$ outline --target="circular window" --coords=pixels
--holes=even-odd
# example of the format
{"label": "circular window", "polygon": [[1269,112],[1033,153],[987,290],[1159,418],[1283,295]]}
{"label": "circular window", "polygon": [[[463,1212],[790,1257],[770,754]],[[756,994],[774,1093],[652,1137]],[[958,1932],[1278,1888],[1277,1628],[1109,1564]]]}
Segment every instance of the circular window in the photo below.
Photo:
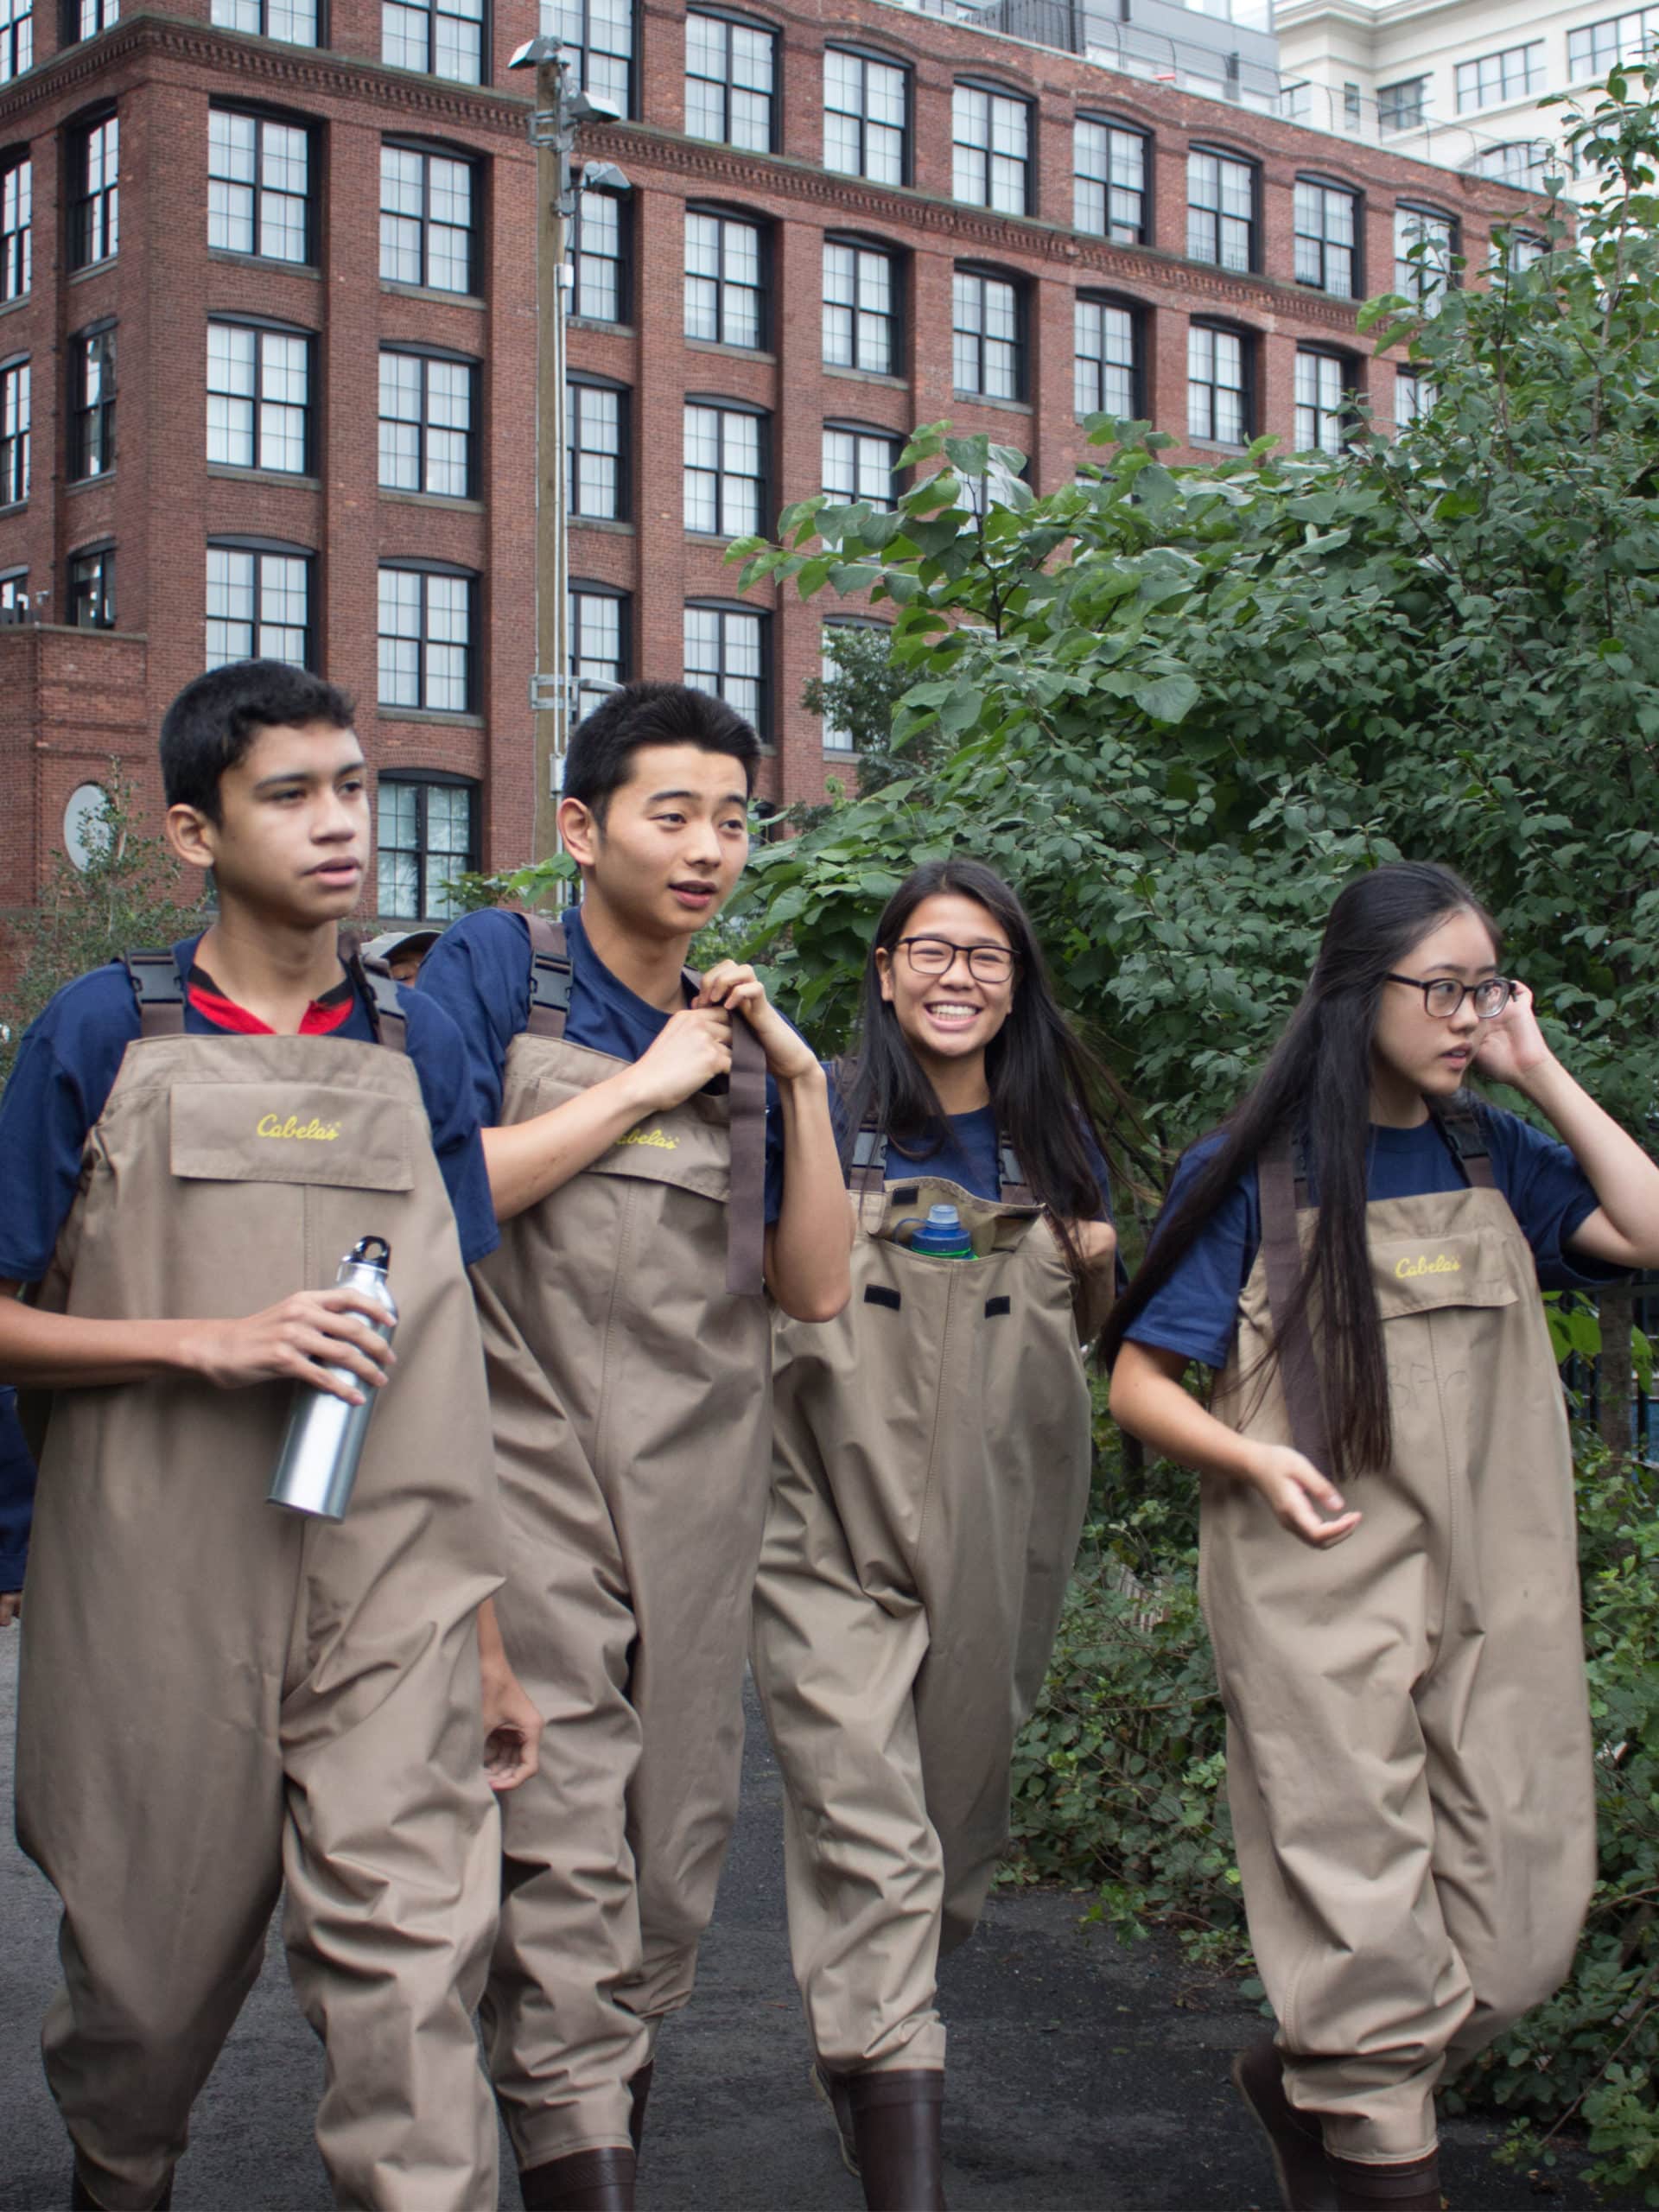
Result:
{"label": "circular window", "polygon": [[72,792],[65,806],[62,830],[63,849],[74,867],[83,873],[102,852],[109,801],[107,792],[96,782],[81,784]]}

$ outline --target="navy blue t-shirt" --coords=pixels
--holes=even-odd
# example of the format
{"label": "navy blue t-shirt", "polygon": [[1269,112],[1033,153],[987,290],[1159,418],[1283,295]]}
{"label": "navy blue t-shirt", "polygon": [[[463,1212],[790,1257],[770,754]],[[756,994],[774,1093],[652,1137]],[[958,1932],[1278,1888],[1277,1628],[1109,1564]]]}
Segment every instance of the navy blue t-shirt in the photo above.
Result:
{"label": "navy blue t-shirt", "polygon": [[[981,1199],[995,1202],[1001,1195],[998,1135],[993,1109],[989,1106],[945,1117],[936,1144],[926,1141],[907,1140],[908,1149],[890,1137],[884,1180],[890,1185],[911,1176],[936,1178],[953,1183]],[[1102,1206],[1096,1219],[1113,1219],[1109,1168],[1091,1135],[1085,1134],[1085,1145],[1101,1191]],[[848,1128],[845,1103],[836,1086],[836,1064],[825,1063],[832,1116],[838,1143],[845,1147]]]}
{"label": "navy blue t-shirt", "polygon": [[[1233,1185],[1170,1281],[1156,1293],[1127,1332],[1128,1338],[1187,1357],[1217,1370],[1225,1364],[1234,1341],[1239,1298],[1253,1267],[1262,1236],[1256,1171],[1253,1166]],[[1568,1146],[1547,1136],[1511,1112],[1483,1104],[1478,1110],[1489,1149],[1493,1176],[1534,1253],[1541,1287],[1572,1289],[1622,1279],[1625,1271],[1567,1250],[1572,1236],[1600,1202]],[[1431,1119],[1414,1129],[1372,1126],[1367,1196],[1376,1200],[1461,1190],[1466,1181],[1437,1124]],[[1167,1210],[1223,1140],[1216,1135],[1194,1145],[1180,1161],[1165,1204]]]}
{"label": "navy blue t-shirt", "polygon": [[[0,1279],[33,1284],[44,1276],[77,1189],[85,1142],[102,1114],[128,1045],[141,1035],[140,1014],[127,971],[118,961],[92,971],[60,989],[26,1033],[0,1103]],[[436,1157],[455,1213],[462,1255],[468,1266],[486,1255],[499,1242],[462,1043],[442,1009],[399,985],[399,1004],[407,1019],[407,1049],[418,1077]],[[332,1033],[372,1045],[374,1033],[368,1007],[353,992],[350,1014]],[[227,1034],[191,1000],[184,1008],[187,1034]],[[181,975],[190,974],[197,938],[175,947]]]}
{"label": "navy blue t-shirt", "polygon": [[[505,1062],[510,1044],[529,1027],[531,960],[528,926],[523,915],[511,909],[487,907],[453,923],[423,963],[419,988],[440,1001],[460,1031],[469,1062],[474,1109],[482,1125],[494,1127],[500,1122]],[[564,1035],[569,1042],[632,1064],[643,1057],[666,1025],[670,1015],[639,997],[606,966],[588,942],[578,908],[562,914],[572,969],[572,989]],[[774,1224],[781,1209],[784,1177],[784,1137],[776,1085],[767,1078],[766,1220]]]}
{"label": "navy blue t-shirt", "polygon": [[16,1391],[9,1386],[0,1386],[0,1592],[22,1587],[36,1473],[16,1411]]}

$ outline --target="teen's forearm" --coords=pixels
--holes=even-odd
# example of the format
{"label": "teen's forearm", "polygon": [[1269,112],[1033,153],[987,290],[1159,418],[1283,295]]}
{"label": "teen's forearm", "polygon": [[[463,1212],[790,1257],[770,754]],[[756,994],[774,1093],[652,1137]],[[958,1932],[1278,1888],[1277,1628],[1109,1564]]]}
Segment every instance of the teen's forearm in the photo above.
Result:
{"label": "teen's forearm", "polygon": [[191,1372],[192,1363],[188,1356],[188,1321],[103,1320],[38,1310],[16,1297],[15,1285],[0,1291],[0,1381],[22,1388],[51,1389],[122,1384],[169,1372]]}
{"label": "teen's forearm", "polygon": [[1659,1266],[1659,1166],[1613,1118],[1600,1107],[1557,1060],[1551,1058],[1528,1073],[1517,1087],[1544,1113],[1574,1155],[1593,1188],[1618,1249],[1601,1249],[1609,1240],[1585,1224],[1591,1235],[1575,1241],[1611,1263],[1639,1268]]}
{"label": "teen's forearm", "polygon": [[779,1218],[767,1235],[766,1281],[773,1296],[790,1317],[807,1322],[832,1319],[846,1305],[850,1291],[849,1259],[853,1227],[828,1102],[827,1083],[822,1069],[815,1065],[809,1072],[779,1082],[786,1165],[784,1196]]}
{"label": "teen's forearm", "polygon": [[1155,1452],[1195,1471],[1253,1480],[1256,1469],[1255,1449],[1250,1441],[1226,1426],[1187,1391],[1179,1379],[1188,1363],[1179,1355],[1127,1341],[1121,1346],[1113,1371],[1109,1411],[1116,1421]]}
{"label": "teen's forearm", "polygon": [[496,1218],[503,1222],[526,1210],[589,1166],[651,1110],[652,1099],[638,1078],[638,1066],[630,1066],[546,1113],[520,1123],[486,1128],[481,1133]]}

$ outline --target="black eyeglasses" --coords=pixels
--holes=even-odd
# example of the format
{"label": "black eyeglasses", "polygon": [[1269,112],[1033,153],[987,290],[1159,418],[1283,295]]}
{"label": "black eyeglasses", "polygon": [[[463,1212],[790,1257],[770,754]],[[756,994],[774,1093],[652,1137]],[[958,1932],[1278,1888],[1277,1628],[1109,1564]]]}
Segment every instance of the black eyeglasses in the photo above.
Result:
{"label": "black eyeglasses", "polygon": [[1502,1014],[1512,999],[1516,986],[1508,978],[1490,977],[1472,986],[1463,984],[1452,978],[1418,979],[1389,971],[1384,979],[1421,989],[1427,1014],[1436,1019],[1449,1020],[1459,1012],[1465,997],[1471,998],[1478,1019],[1490,1021]]}
{"label": "black eyeglasses", "polygon": [[1016,957],[1010,948],[988,944],[963,946],[945,939],[925,936],[908,936],[897,941],[912,969],[924,975],[942,976],[950,972],[959,955],[965,958],[971,976],[985,983],[999,983],[1009,981],[1014,970]]}

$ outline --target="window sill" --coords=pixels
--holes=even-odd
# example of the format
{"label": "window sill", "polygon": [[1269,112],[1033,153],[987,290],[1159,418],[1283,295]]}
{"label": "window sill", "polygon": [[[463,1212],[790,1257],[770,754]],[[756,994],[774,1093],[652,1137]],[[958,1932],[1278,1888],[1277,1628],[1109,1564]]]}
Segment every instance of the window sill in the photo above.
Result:
{"label": "window sill", "polygon": [[67,280],[71,285],[78,284],[107,272],[114,266],[118,257],[111,255],[93,264],[75,269],[70,272]]}
{"label": "window sill", "polygon": [[823,372],[825,376],[855,381],[868,385],[903,391],[909,391],[909,381],[907,378],[886,372],[873,372],[849,366],[823,364]]}
{"label": "window sill", "polygon": [[632,522],[626,519],[590,517],[573,512],[569,518],[572,529],[594,531],[605,533],[632,537],[636,528]]}
{"label": "window sill", "polygon": [[623,321],[614,321],[601,317],[591,317],[578,315],[573,313],[567,316],[567,328],[587,331],[631,339],[637,334],[633,324]]}
{"label": "window sill", "polygon": [[208,461],[206,471],[210,478],[294,487],[314,493],[321,489],[321,479],[313,475]]}
{"label": "window sill", "polygon": [[1249,451],[1249,443],[1232,443],[1189,435],[1185,442],[1192,449],[1228,455],[1243,455]]}
{"label": "window sill", "polygon": [[422,709],[377,702],[377,714],[381,721],[397,721],[415,724],[481,728],[485,727],[485,716],[474,712]]}
{"label": "window sill", "polygon": [[429,494],[381,486],[378,487],[382,499],[391,502],[452,512],[480,514],[485,512],[483,501],[469,497]]}
{"label": "window sill", "polygon": [[26,496],[22,500],[7,503],[0,505],[0,518],[19,515],[26,512],[29,502]]}
{"label": "window sill", "polygon": [[689,350],[726,358],[747,360],[776,365],[777,355],[769,350],[732,344],[721,341],[710,341],[687,336],[684,342]]}
{"label": "window sill", "polygon": [[267,257],[210,246],[207,251],[209,261],[255,270],[263,273],[276,270],[299,276],[320,281],[322,271],[313,264],[292,262],[279,257]]}
{"label": "window sill", "polygon": [[114,481],[117,471],[112,467],[105,471],[66,481],[66,493],[72,496]]}
{"label": "window sill", "polygon": [[1242,268],[1229,265],[1205,257],[1189,254],[1182,257],[1192,266],[1211,270],[1219,275],[1248,282],[1260,278],[1264,272],[1253,266]]}
{"label": "window sill", "polygon": [[26,290],[11,299],[0,303],[0,318],[27,307],[32,296],[32,290]]}
{"label": "window sill", "polygon": [[758,533],[741,532],[705,532],[687,529],[683,534],[686,542],[690,544],[714,547],[728,547],[736,542],[739,537]]}
{"label": "window sill", "polygon": [[956,389],[953,395],[956,399],[976,405],[1029,416],[1034,412],[1030,403],[996,397]]}
{"label": "window sill", "polygon": [[839,748],[825,746],[823,749],[823,759],[826,766],[855,766],[859,757],[856,748]]}
{"label": "window sill", "polygon": [[482,311],[487,304],[482,296],[473,293],[463,294],[442,289],[413,284],[382,277],[378,286],[383,293],[424,302],[457,306]]}

